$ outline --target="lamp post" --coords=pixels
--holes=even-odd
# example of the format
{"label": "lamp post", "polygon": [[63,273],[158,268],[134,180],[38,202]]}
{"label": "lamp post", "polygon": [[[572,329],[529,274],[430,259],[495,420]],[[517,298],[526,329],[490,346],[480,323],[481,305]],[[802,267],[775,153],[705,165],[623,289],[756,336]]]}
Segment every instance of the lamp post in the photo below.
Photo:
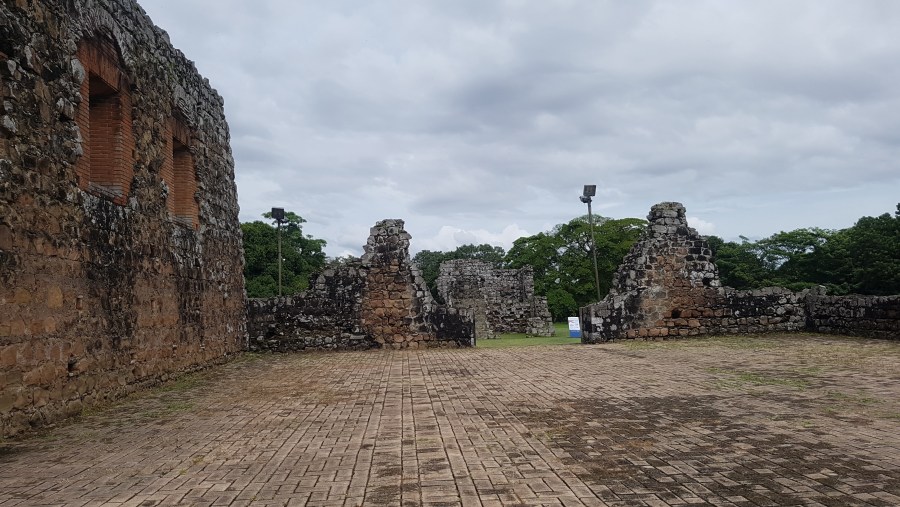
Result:
{"label": "lamp post", "polygon": [[584,185],[583,194],[580,198],[580,201],[587,204],[590,229],[591,248],[593,260],[593,265],[595,277],[595,282],[598,302],[602,299],[601,294],[596,249],[594,235],[594,231],[591,206],[592,198],[596,193],[596,185]]}
{"label": "lamp post", "polygon": [[278,235],[278,296],[281,297],[282,295],[282,243],[281,224],[284,219],[284,208],[272,208],[271,214],[273,219],[275,219],[277,223]]}

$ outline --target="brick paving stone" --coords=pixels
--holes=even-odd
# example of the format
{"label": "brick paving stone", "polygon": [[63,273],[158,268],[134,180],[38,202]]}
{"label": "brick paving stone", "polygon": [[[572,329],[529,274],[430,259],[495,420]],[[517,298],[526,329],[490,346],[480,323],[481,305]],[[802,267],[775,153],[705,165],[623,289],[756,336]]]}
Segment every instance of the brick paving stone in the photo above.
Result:
{"label": "brick paving stone", "polygon": [[481,506],[518,505],[659,506],[900,505],[900,342],[801,335],[497,349],[389,351],[246,356],[234,362],[138,395],[124,402],[22,440],[0,442],[0,505],[282,505],[337,506],[388,505]]}

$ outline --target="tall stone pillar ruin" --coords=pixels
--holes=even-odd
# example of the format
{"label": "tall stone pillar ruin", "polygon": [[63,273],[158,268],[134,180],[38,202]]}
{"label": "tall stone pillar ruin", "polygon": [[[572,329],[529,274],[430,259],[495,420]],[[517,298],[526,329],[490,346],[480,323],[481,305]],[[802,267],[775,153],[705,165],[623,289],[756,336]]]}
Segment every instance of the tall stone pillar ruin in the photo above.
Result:
{"label": "tall stone pillar ruin", "polygon": [[380,345],[396,348],[416,348],[436,339],[430,316],[436,306],[418,267],[410,261],[409,252],[410,235],[404,230],[404,220],[388,219],[379,222],[372,228],[362,258],[362,264],[366,269],[366,287],[361,310],[361,321],[364,330]]}

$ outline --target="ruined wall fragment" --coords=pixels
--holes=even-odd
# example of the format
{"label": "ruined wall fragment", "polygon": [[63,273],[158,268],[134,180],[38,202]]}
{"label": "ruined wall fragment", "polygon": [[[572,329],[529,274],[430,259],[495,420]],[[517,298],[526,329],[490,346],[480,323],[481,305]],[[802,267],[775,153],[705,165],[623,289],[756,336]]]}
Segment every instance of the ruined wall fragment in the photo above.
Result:
{"label": "ruined wall fragment", "polygon": [[396,349],[474,345],[474,323],[470,312],[436,304],[427,288],[418,268],[410,259],[408,253],[410,236],[405,230],[403,220],[391,219],[378,222],[371,230],[362,258],[339,267],[326,270],[318,276],[313,286],[302,294],[289,298],[254,299],[250,302],[248,322],[251,350],[277,350],[392,348]]}
{"label": "ruined wall fragment", "polygon": [[437,283],[439,294],[451,308],[462,308],[471,310],[474,315],[477,339],[489,339],[500,333],[525,333],[537,336],[552,336],[554,330],[546,298],[534,295],[533,267],[529,266],[518,269],[497,269],[484,261],[471,259],[445,261],[441,265]]}
{"label": "ruined wall fragment", "polygon": [[80,412],[84,406],[115,397],[142,384],[155,382],[173,373],[220,360],[243,348],[245,303],[241,243],[233,163],[222,99],[134,1],[38,1],[0,3],[0,310],[0,435],[9,435]]}
{"label": "ruined wall fragment", "polygon": [[805,304],[808,330],[825,333],[853,335],[887,339],[900,340],[900,295],[890,296],[865,296],[861,295],[829,296],[825,294],[824,287],[807,293]]}
{"label": "ruined wall fragment", "polygon": [[347,264],[325,270],[317,276],[309,289],[298,295],[285,297],[250,299],[248,309],[248,332],[250,337],[249,346],[251,350],[269,350],[281,352],[311,350],[346,350],[375,348],[377,344],[371,335],[362,326],[362,308],[366,282],[366,270],[358,260]]}
{"label": "ruined wall fragment", "polygon": [[584,344],[627,338],[648,339],[711,334],[740,334],[774,332],[808,331],[900,339],[900,296],[827,296],[822,288],[794,292],[778,287],[741,291],[722,286],[706,239],[687,226],[684,206],[672,202],[654,205],[648,218],[650,223],[617,270],[610,293],[602,302],[581,308],[580,314]]}
{"label": "ruined wall fragment", "polygon": [[774,287],[749,291],[739,291],[721,286],[716,266],[708,242],[687,224],[684,207],[679,203],[668,202],[654,205],[648,217],[649,223],[646,230],[623,260],[614,277],[612,290],[601,302],[582,308],[580,312],[584,344],[624,338],[660,338],[708,334],[751,333],[800,330],[805,327],[804,293],[794,293],[786,289]]}

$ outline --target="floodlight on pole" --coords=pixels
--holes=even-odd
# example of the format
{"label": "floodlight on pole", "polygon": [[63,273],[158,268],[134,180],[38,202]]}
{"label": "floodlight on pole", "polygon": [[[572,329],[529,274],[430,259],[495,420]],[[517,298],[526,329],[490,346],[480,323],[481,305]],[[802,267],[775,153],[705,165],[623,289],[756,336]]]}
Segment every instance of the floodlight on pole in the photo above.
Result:
{"label": "floodlight on pole", "polygon": [[591,250],[592,252],[596,289],[598,302],[602,299],[601,293],[597,259],[593,225],[591,204],[592,202],[592,197],[596,195],[596,185],[584,185],[583,193],[580,197],[581,202],[586,203],[588,208],[588,214],[590,229]]}
{"label": "floodlight on pole", "polygon": [[281,224],[285,217],[284,210],[283,208],[272,208],[271,214],[273,219],[275,219],[277,223],[278,237],[278,296],[282,297],[282,243]]}

